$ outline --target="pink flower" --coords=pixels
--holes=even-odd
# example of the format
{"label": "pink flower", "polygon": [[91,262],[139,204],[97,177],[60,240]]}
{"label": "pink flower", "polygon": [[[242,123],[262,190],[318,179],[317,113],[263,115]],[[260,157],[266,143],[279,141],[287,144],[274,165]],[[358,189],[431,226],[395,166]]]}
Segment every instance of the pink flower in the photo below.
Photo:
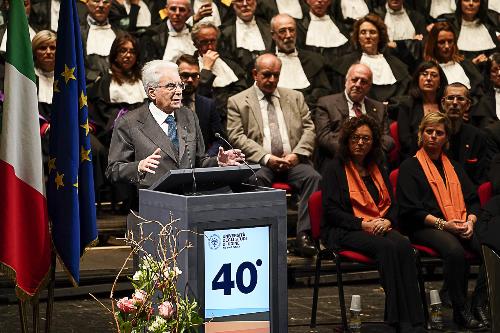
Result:
{"label": "pink flower", "polygon": [[136,291],[132,296],[133,299],[137,306],[144,304],[148,296],[146,292],[142,290],[136,290]]}
{"label": "pink flower", "polygon": [[135,305],[133,304],[135,303],[133,299],[128,299],[128,297],[124,297],[117,302],[117,306],[120,310],[121,312],[126,313],[131,313],[136,311],[137,309]]}
{"label": "pink flower", "polygon": [[171,302],[166,301],[161,304],[160,304],[158,308],[160,316],[166,319],[171,318],[175,311],[173,306]]}

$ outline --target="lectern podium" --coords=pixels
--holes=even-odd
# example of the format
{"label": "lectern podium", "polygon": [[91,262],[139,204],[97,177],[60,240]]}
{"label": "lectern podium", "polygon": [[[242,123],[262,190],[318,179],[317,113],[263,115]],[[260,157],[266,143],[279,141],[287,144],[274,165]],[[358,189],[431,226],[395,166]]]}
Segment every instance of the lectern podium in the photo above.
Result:
{"label": "lectern podium", "polygon": [[[246,166],[172,170],[150,188],[139,191],[139,215],[145,219],[166,222],[173,216],[178,230],[189,230],[194,232],[181,232],[178,241],[182,246],[188,240],[194,247],[183,252],[178,259],[178,264],[183,272],[179,280],[179,290],[185,290],[199,301],[207,324],[200,330],[207,333],[228,332],[278,333],[287,332],[287,320],[286,199],[284,191],[254,186],[242,183],[244,179],[248,179],[254,173]],[[145,234],[158,234],[158,225],[148,224],[142,226]],[[150,243],[143,246],[150,253],[155,253],[154,244]],[[196,191],[192,184],[196,179]]]}

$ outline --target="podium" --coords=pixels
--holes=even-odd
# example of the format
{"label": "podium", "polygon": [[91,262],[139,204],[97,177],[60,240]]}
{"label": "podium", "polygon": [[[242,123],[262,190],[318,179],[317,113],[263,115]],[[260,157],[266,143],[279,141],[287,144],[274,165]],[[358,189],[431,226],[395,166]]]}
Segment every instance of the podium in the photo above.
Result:
{"label": "podium", "polygon": [[[245,165],[241,166],[171,170],[150,188],[139,190],[139,215],[148,220],[155,220],[164,223],[170,220],[170,214],[177,220],[175,227],[179,230],[191,230],[179,233],[178,244],[191,243],[193,247],[182,252],[178,259],[178,265],[183,273],[179,276],[178,289],[197,298],[207,324],[199,331],[209,333],[229,331],[234,332],[276,333],[287,332],[287,247],[286,202],[285,191],[243,184],[254,173]],[[147,224],[143,226],[144,234],[157,235],[159,226],[155,224]],[[147,253],[156,254],[154,243],[143,244]],[[259,166],[251,166],[256,170]]]}

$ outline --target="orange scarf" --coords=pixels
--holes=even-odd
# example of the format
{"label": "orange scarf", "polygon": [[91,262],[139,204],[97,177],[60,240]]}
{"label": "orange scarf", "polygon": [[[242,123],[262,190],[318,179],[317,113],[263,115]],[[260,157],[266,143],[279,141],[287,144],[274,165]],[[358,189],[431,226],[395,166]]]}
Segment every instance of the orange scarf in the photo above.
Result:
{"label": "orange scarf", "polygon": [[421,166],[437,201],[440,209],[446,220],[457,219],[465,221],[467,214],[464,200],[460,182],[452,164],[444,153],[441,154],[441,158],[443,165],[445,176],[446,186],[439,172],[434,164],[422,147],[415,155]]}
{"label": "orange scarf", "polygon": [[379,201],[377,205],[368,191],[366,186],[359,174],[352,161],[345,164],[345,170],[349,189],[350,199],[353,208],[354,214],[357,217],[363,218],[364,221],[369,221],[376,218],[384,217],[391,205],[391,199],[380,170],[375,163],[369,166],[368,171],[378,190],[379,194]]}

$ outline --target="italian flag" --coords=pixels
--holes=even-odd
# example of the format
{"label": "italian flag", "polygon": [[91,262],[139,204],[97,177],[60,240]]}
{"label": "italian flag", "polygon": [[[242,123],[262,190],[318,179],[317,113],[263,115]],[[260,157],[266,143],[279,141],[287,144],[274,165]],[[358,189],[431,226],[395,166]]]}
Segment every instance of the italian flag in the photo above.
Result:
{"label": "italian flag", "polygon": [[36,85],[33,60],[24,5],[22,0],[11,0],[8,19],[7,54],[5,68],[5,92],[4,109],[1,122],[0,149],[0,265],[15,281],[18,296],[24,298],[34,296],[43,285],[50,269],[51,247],[49,233],[47,208],[44,183]]}

